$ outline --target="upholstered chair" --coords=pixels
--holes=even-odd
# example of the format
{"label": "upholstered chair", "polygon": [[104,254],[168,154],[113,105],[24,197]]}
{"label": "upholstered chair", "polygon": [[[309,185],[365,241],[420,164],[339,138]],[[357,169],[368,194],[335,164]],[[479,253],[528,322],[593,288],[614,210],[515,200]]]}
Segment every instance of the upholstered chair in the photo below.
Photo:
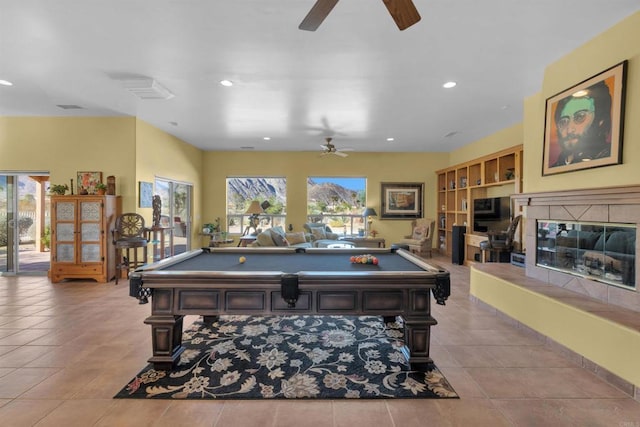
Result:
{"label": "upholstered chair", "polygon": [[412,232],[410,235],[406,235],[398,244],[408,245],[411,252],[421,257],[432,257],[432,244],[435,225],[435,220],[424,218],[412,221]]}

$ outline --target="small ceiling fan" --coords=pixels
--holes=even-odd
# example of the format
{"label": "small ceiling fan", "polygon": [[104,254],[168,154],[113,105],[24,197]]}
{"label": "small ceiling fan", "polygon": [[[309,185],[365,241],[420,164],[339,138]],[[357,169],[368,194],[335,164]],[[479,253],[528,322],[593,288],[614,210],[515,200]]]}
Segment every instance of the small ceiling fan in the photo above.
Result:
{"label": "small ceiling fan", "polygon": [[336,155],[342,157],[346,157],[349,155],[344,152],[347,151],[353,151],[353,149],[351,148],[345,148],[341,150],[338,150],[335,146],[335,145],[331,143],[332,139],[332,138],[328,137],[326,138],[325,139],[326,143],[325,144],[321,144],[321,146],[324,150],[321,155],[322,156],[328,155],[331,154]]}
{"label": "small ceiling fan", "polygon": [[[420,21],[421,17],[418,12],[412,0],[382,0],[390,13],[398,28],[402,31]],[[299,29],[309,31],[315,31],[328,15],[339,0],[317,0],[315,4],[299,26]]]}

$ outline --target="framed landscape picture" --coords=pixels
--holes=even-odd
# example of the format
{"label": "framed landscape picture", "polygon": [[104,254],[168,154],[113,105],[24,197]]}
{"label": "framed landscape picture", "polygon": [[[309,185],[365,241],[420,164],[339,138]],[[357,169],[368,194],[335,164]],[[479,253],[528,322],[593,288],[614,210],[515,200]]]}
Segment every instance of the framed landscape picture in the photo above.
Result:
{"label": "framed landscape picture", "polygon": [[551,97],[546,100],[543,160],[543,175],[548,175],[622,163],[622,146],[627,60],[596,75]]}
{"label": "framed landscape picture", "polygon": [[381,219],[397,219],[418,218],[422,218],[423,192],[424,183],[381,183]]}
{"label": "framed landscape picture", "polygon": [[147,182],[139,181],[139,208],[152,208],[153,188],[153,183]]}

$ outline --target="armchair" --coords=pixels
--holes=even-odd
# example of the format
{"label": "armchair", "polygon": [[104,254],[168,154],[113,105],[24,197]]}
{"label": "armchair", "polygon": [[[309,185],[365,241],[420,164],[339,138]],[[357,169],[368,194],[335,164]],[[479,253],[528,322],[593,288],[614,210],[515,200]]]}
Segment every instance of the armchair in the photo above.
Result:
{"label": "armchair", "polygon": [[505,253],[509,255],[512,251],[514,246],[514,238],[516,230],[521,219],[521,215],[517,215],[512,220],[507,230],[499,232],[488,232],[488,240],[480,242],[480,248],[482,252],[482,263],[486,262],[486,252],[489,251],[491,255],[494,253],[498,255],[498,263],[501,259],[501,254]]}
{"label": "armchair", "polygon": [[399,243],[401,244],[408,245],[411,252],[423,257],[432,257],[432,243],[435,226],[435,220],[426,218],[412,221],[412,234],[404,237]]}

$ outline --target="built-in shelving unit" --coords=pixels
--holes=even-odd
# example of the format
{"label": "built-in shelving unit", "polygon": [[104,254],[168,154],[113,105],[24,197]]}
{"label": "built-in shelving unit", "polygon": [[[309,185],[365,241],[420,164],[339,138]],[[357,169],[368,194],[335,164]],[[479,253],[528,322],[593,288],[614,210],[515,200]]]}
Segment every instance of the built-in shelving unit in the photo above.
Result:
{"label": "built-in shelving unit", "polygon": [[[470,161],[436,171],[437,177],[438,210],[437,229],[438,247],[441,252],[451,256],[453,226],[471,224],[473,216],[472,210],[474,199],[497,195],[509,195],[522,192],[522,171],[523,151],[522,144]],[[475,254],[479,253],[478,242],[487,238],[483,235],[474,233],[467,228],[466,238],[465,261],[475,261]]]}

